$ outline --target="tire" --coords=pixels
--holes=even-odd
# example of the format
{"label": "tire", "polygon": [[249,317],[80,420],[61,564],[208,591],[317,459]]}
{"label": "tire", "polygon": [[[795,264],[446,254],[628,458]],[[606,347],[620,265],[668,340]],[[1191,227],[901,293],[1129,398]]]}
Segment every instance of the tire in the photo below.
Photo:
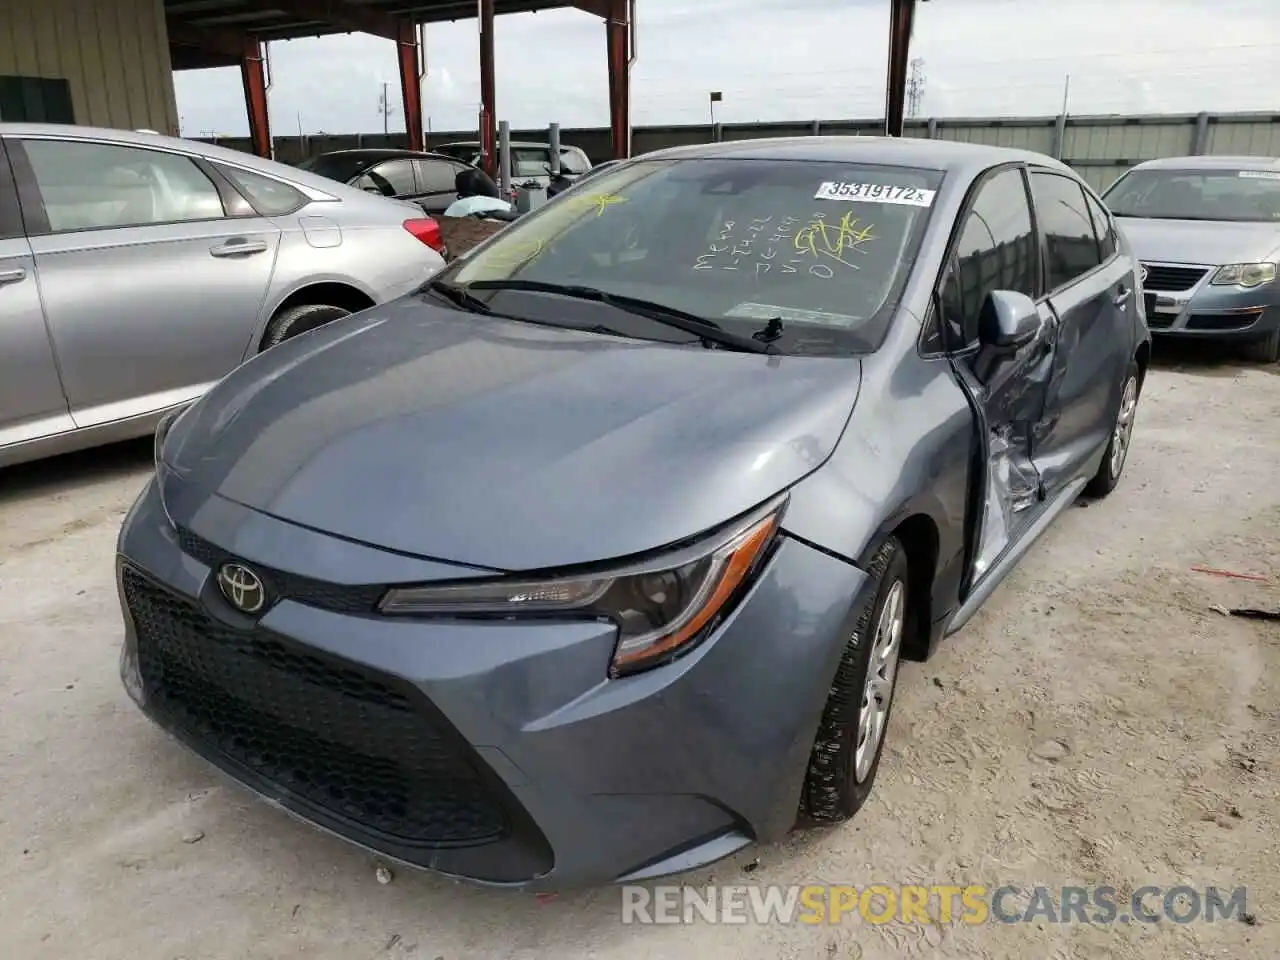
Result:
{"label": "tire", "polygon": [[272,318],[263,336],[261,350],[265,351],[297,335],[349,315],[352,311],[337,306],[320,304],[303,304],[282,311]]}
{"label": "tire", "polygon": [[1097,472],[1083,491],[1088,497],[1101,498],[1111,493],[1117,486],[1123,471],[1131,445],[1133,427],[1140,390],[1140,373],[1136,362],[1131,362],[1125,378],[1121,402],[1109,441]]}
{"label": "tire", "polygon": [[1252,361],[1263,364],[1271,364],[1280,361],[1280,327],[1269,334],[1250,341],[1244,344],[1243,351],[1244,357]]}
{"label": "tire", "polygon": [[[844,650],[826,702],[801,793],[797,827],[809,827],[841,823],[852,817],[868,799],[878,770],[890,716],[901,650],[908,618],[908,571],[905,553],[898,539],[891,537],[878,549],[869,568],[869,585],[855,617],[855,626]],[[859,753],[861,720],[870,703],[869,668],[874,654],[888,653],[878,674],[883,677],[877,702],[882,705],[874,743]]]}

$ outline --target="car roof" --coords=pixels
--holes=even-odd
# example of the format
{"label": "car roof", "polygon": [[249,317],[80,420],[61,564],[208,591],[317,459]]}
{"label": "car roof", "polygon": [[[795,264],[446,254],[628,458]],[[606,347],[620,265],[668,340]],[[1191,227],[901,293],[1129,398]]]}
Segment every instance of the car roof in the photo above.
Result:
{"label": "car roof", "polygon": [[434,159],[458,162],[456,158],[429,151],[420,151],[398,148],[348,148],[321,153],[314,156],[321,157],[340,156],[361,158],[373,161],[397,158]]}
{"label": "car roof", "polygon": [[877,136],[820,136],[810,136],[740,140],[669,148],[644,154],[643,159],[738,159],[785,161],[837,161],[871,163],[961,172],[973,174],[999,164],[1019,161],[1062,170],[1070,170],[1066,165],[1046,155],[1026,150],[949,140]]}
{"label": "car roof", "polygon": [[259,157],[253,154],[200,141],[166,136],[147,132],[64,124],[0,123],[0,137],[43,137],[104,142],[125,146],[152,147],[201,157],[258,172],[308,189],[314,193],[333,196],[336,190],[346,190],[333,181],[293,166]]}
{"label": "car roof", "polygon": [[1155,169],[1175,169],[1184,170],[1207,169],[1233,169],[1267,171],[1280,171],[1280,158],[1257,156],[1197,155],[1199,156],[1169,157],[1145,161],[1130,168],[1132,170]]}

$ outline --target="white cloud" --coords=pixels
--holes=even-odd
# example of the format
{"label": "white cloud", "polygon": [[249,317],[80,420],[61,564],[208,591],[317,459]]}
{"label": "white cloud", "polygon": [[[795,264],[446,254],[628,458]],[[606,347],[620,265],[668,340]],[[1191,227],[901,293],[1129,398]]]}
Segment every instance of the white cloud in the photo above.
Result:
{"label": "white cloud", "polygon": [[[1070,74],[1070,109],[1075,114],[1140,111],[1274,110],[1280,78],[1280,21],[1274,0],[1032,0],[936,0],[919,6],[911,56],[924,58],[923,114],[946,116],[1053,114],[1061,107],[1065,77]],[[726,122],[778,119],[873,117],[882,114],[889,1],[878,0],[638,0],[639,59],[632,78],[634,123],[706,123],[709,90],[724,91],[716,118]],[[578,10],[563,9],[498,18],[496,31],[498,113],[516,127],[606,125],[608,120],[604,27],[598,19]],[[272,44],[272,118],[278,132],[295,133],[299,114],[307,131],[351,132],[381,130],[377,101],[382,79],[391,79],[394,101],[400,103],[393,43],[357,34]],[[475,128],[479,99],[477,26],[475,20],[427,26],[429,70],[423,98],[434,130]],[[178,74],[178,98],[185,133],[247,131],[238,69]],[[392,129],[404,129],[398,112],[391,117]]]}

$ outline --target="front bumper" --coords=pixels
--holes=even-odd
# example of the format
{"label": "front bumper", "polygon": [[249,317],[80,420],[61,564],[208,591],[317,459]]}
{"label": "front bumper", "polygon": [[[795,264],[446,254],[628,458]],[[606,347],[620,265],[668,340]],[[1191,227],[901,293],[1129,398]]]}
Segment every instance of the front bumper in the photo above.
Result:
{"label": "front bumper", "polygon": [[1280,326],[1280,280],[1252,288],[1213,286],[1209,281],[1218,268],[1214,266],[1160,263],[1152,261],[1143,261],[1151,276],[1143,287],[1148,328],[1156,335],[1213,338],[1253,338],[1267,335]]}
{"label": "front bumper", "polygon": [[[865,573],[792,540],[784,540],[743,601],[710,638],[677,662],[622,680],[605,679],[614,641],[612,627],[596,623],[426,622],[381,617],[343,606],[356,589],[316,590],[349,557],[368,557],[370,549],[317,534],[221,500],[215,521],[182,535],[169,523],[151,482],[125,521],[119,541],[118,581],[126,628],[120,669],[128,692],[155,721],[239,782],[297,816],[389,858],[463,879],[521,889],[554,890],[648,877],[700,867],[756,840],[775,840],[791,828],[815,730]],[[255,622],[239,622],[213,586],[211,550],[287,574],[298,587]]]}

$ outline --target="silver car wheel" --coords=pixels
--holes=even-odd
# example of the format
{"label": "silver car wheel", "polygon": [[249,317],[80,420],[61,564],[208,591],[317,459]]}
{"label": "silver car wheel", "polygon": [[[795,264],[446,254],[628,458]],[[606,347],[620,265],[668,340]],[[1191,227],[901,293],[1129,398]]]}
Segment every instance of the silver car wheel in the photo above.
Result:
{"label": "silver car wheel", "polygon": [[895,580],[888,591],[876,626],[869,658],[859,714],[855,756],[855,778],[858,783],[864,782],[873,767],[884,735],[898,667],[905,616],[905,586],[902,580]]}
{"label": "silver car wheel", "polygon": [[1111,446],[1111,476],[1116,479],[1122,471],[1130,444],[1136,411],[1137,399],[1137,378],[1131,375],[1125,384],[1120,408],[1114,428]]}

